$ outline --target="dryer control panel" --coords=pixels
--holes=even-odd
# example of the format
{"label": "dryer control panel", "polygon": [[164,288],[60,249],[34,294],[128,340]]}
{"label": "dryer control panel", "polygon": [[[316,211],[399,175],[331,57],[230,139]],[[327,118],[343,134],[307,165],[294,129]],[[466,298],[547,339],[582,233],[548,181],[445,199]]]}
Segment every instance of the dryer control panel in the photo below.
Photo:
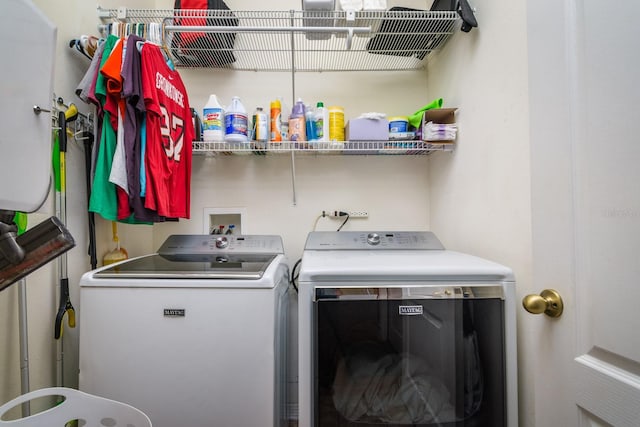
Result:
{"label": "dryer control panel", "polygon": [[304,250],[444,250],[444,247],[435,235],[431,232],[375,231],[352,232],[346,231],[339,232],[311,232],[308,236]]}

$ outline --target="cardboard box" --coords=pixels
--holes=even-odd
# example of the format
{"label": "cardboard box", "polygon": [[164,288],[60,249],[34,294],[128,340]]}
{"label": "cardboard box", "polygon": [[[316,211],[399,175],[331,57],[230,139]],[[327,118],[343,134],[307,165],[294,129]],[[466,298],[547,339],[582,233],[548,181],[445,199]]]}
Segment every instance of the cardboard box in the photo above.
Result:
{"label": "cardboard box", "polygon": [[345,127],[345,141],[384,141],[388,140],[389,126],[389,121],[386,119],[382,119],[378,120],[365,118],[356,118],[348,121]]}
{"label": "cardboard box", "polygon": [[442,108],[438,109],[433,109],[425,111],[421,122],[420,129],[418,129],[418,138],[424,141],[440,143],[453,143],[455,139],[439,140],[427,140],[425,137],[425,125],[430,122],[441,124],[455,124],[455,112],[458,108]]}

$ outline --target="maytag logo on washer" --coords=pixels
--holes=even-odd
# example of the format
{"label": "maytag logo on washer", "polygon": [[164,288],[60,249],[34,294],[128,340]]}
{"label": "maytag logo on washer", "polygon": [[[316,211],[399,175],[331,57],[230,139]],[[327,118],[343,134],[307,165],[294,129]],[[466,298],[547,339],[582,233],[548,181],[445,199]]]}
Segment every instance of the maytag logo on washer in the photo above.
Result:
{"label": "maytag logo on washer", "polygon": [[169,309],[165,308],[164,311],[164,316],[167,317],[185,317],[185,309]]}
{"label": "maytag logo on washer", "polygon": [[416,306],[399,306],[399,314],[402,315],[422,315],[423,313],[423,306],[419,305],[414,305]]}

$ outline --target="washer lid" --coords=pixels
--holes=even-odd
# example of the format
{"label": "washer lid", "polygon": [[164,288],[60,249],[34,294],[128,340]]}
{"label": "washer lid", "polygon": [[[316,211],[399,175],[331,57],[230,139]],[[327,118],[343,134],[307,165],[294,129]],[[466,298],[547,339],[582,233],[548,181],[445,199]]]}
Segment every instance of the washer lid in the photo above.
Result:
{"label": "washer lid", "polygon": [[300,267],[298,282],[361,282],[365,283],[382,282],[456,281],[489,283],[515,280],[511,268],[472,255],[446,250],[393,250],[387,251],[373,250],[321,251],[305,250]]}
{"label": "washer lid", "polygon": [[133,279],[138,278],[165,279],[233,279],[256,280],[261,278],[271,263],[279,255],[275,254],[246,254],[218,253],[216,254],[154,254],[125,261],[96,272],[94,277],[98,279],[107,278]]}

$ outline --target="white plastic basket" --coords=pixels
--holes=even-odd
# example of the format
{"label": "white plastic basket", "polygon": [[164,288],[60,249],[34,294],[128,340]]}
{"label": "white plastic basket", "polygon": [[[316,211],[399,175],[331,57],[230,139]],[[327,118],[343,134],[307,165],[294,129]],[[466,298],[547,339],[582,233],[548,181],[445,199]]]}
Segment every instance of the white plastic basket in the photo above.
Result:
{"label": "white plastic basket", "polygon": [[[77,427],[88,426],[116,426],[139,427],[152,427],[152,423],[146,414],[134,407],[124,403],[89,394],[73,389],[61,387],[55,387],[36,390],[20,396],[0,406],[0,426],[23,427],[64,427],[71,421],[78,420]],[[5,420],[7,412],[16,407],[32,400],[43,397],[64,398],[62,402],[50,408],[35,414],[13,420]]]}

